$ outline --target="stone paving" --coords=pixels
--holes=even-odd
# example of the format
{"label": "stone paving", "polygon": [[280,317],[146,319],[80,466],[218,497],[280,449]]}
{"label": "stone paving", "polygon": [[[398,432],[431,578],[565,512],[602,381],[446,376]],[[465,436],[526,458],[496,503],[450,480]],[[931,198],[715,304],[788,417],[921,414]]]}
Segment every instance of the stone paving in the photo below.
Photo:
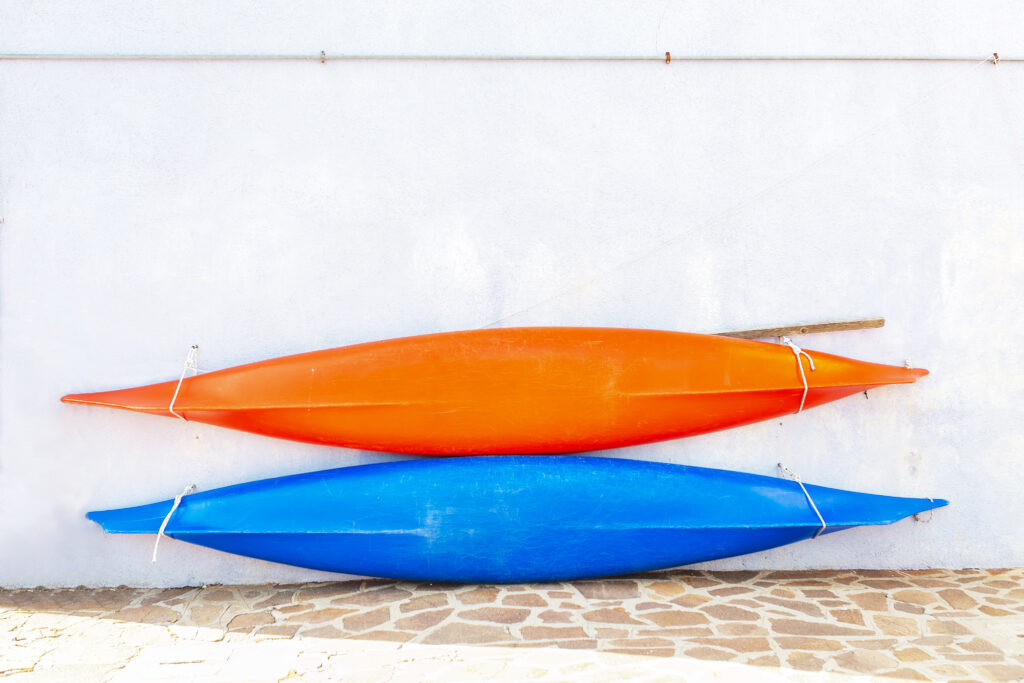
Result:
{"label": "stone paving", "polygon": [[516,585],[448,585],[372,580],[312,584],[155,589],[0,590],[0,678],[39,680],[153,680],[157,679],[276,680],[295,678],[383,681],[391,678],[461,680],[618,680],[625,677],[653,680],[851,680],[851,676],[914,680],[1024,681],[1024,569],[996,570],[725,572],[678,571],[597,581]]}

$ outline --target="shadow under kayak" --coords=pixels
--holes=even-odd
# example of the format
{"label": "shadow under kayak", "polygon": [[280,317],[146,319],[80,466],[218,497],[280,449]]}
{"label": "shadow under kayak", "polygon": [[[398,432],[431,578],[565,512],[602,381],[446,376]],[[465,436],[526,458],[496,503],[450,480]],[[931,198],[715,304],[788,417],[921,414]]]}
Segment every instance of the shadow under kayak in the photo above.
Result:
{"label": "shadow under kayak", "polygon": [[[356,466],[263,480],[184,496],[166,525],[167,536],[231,553],[313,569],[398,579],[458,582],[518,582],[563,580],[649,571],[754,552],[807,539],[821,531],[822,524],[797,481],[721,470],[609,458],[559,456],[544,459],[510,456],[406,461]],[[855,526],[885,524],[947,504],[944,500],[890,497],[805,485],[830,533]],[[174,502],[168,500],[148,505],[87,514],[109,533],[157,533]]]}

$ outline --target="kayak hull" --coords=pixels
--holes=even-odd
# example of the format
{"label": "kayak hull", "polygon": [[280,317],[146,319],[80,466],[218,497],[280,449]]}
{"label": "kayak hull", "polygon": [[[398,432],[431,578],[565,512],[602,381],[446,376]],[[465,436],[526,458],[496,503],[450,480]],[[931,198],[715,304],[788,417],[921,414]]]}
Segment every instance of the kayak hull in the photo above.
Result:
{"label": "kayak hull", "polygon": [[[173,538],[240,555],[325,571],[423,581],[504,582],[564,580],[656,570],[764,550],[814,537],[823,526],[797,482],[720,470],[617,459],[563,456],[541,459],[512,456],[407,461],[349,467],[248,483],[185,496],[169,520],[165,533]],[[897,498],[806,486],[826,522],[826,533],[864,524],[887,524],[910,515],[947,504],[940,500]],[[94,512],[87,515],[110,533],[156,533],[173,504],[170,500],[133,508]]]}
{"label": "kayak hull", "polygon": [[802,359],[806,389],[793,351],[782,345],[706,335],[648,330],[550,327],[463,331],[389,340],[301,354],[254,363],[144,387],[64,396],[65,402],[107,406],[190,420],[286,439],[369,450],[431,455],[562,453],[613,448],[700,434],[782,416],[885,384],[911,383],[928,371],[858,361],[811,351],[815,369]]}

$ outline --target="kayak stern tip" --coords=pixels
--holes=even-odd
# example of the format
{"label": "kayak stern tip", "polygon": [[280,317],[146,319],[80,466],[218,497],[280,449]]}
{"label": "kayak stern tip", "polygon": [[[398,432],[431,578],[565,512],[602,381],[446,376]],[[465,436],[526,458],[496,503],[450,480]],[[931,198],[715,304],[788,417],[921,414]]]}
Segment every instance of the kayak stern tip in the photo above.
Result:
{"label": "kayak stern tip", "polygon": [[171,416],[169,409],[177,381],[164,383],[135,388],[89,393],[67,394],[60,398],[62,403],[99,406]]}
{"label": "kayak stern tip", "polygon": [[89,511],[85,514],[86,518],[96,523],[107,533],[135,533],[146,534],[157,533],[165,517],[173,504],[172,500],[134,507],[106,510]]}

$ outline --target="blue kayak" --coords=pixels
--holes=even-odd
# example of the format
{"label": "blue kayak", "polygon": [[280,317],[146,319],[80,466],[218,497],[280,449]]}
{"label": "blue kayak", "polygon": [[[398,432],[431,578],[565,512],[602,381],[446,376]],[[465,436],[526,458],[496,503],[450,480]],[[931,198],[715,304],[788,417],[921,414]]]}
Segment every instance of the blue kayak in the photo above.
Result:
{"label": "blue kayak", "polygon": [[[808,485],[785,479],[704,468],[609,458],[504,456],[402,461],[349,467],[257,481],[185,496],[166,524],[166,536],[243,556],[321,570],[398,579],[458,582],[518,582],[563,580],[655,570],[760,551],[814,537],[823,529],[827,533],[862,525],[888,524],[908,516],[948,504],[943,500],[888,497]],[[153,504],[87,514],[109,533],[157,533],[174,502],[168,500]]]}

